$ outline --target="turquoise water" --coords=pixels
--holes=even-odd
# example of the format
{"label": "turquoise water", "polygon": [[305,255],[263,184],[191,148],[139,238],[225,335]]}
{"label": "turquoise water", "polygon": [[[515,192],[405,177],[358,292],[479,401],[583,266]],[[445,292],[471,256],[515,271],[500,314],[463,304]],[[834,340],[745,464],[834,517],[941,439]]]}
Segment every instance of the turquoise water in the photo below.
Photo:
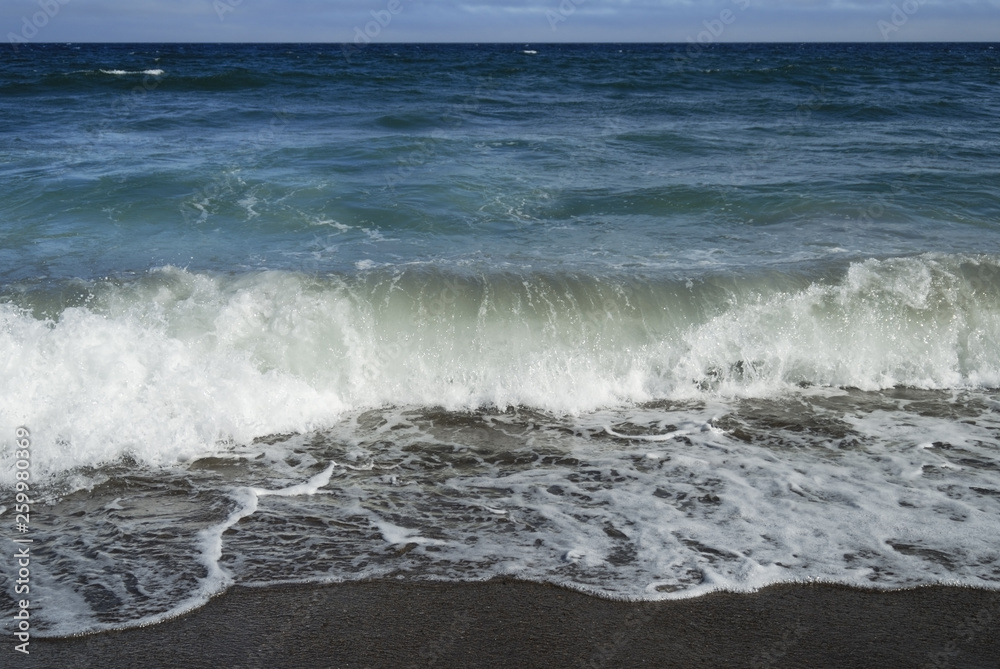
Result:
{"label": "turquoise water", "polygon": [[[616,597],[657,599],[812,578],[886,589],[941,582],[995,588],[1000,581],[997,389],[1000,383],[1000,56],[990,44],[720,45],[692,55],[681,45],[372,45],[346,54],[340,45],[35,45],[24,45],[0,64],[0,405],[0,486],[14,490],[16,427],[32,433],[31,475],[37,487],[38,632],[56,634],[150,621],[193,607],[233,583],[315,582],[381,576],[462,580],[510,574]],[[2,565],[0,601],[13,610],[13,566]],[[0,517],[13,524],[14,504],[3,498]]]}

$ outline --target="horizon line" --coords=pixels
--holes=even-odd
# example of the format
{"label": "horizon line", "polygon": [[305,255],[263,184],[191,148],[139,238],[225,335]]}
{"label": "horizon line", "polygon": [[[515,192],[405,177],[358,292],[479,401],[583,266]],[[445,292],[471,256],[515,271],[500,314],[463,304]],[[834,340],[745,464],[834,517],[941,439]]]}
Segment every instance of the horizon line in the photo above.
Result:
{"label": "horizon line", "polygon": [[[683,41],[558,41],[554,42],[509,40],[501,41],[376,41],[367,42],[365,46],[416,45],[560,45],[625,45],[672,45],[687,46],[691,42]],[[229,40],[221,41],[199,40],[195,41],[175,40],[138,41],[118,40],[90,40],[58,41],[34,40],[18,46],[23,47],[36,44],[74,45],[79,44],[233,44],[256,45],[268,44],[285,45],[333,45],[352,44],[355,42],[333,41],[245,41]],[[991,45],[1000,44],[1000,40],[892,40],[781,40],[732,41],[719,41],[699,46],[708,47],[719,45],[801,44],[862,44],[885,45],[916,44],[976,44]]]}

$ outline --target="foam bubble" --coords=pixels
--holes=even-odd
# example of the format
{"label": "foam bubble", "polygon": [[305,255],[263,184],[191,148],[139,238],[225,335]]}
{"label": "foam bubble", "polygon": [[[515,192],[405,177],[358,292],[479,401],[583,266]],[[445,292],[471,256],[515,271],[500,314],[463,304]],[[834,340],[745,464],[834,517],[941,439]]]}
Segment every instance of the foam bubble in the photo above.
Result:
{"label": "foam bubble", "polygon": [[117,76],[122,76],[134,74],[141,74],[155,76],[162,76],[166,72],[162,69],[157,68],[153,69],[149,69],[138,71],[131,71],[119,69],[101,69],[100,73]]}
{"label": "foam bubble", "polygon": [[37,442],[34,464],[39,476],[128,457],[151,464],[174,464],[267,434],[316,430],[335,424],[346,411],[390,405],[467,409],[524,406],[566,415],[669,398],[777,396],[811,385],[876,390],[902,385],[927,389],[1000,386],[1000,268],[993,257],[924,256],[852,263],[843,275],[806,281],[790,275],[770,275],[735,283],[708,278],[694,284],[535,274],[453,275],[422,269],[370,269],[354,277],[312,277],[281,271],[227,277],[165,267],[138,280],[85,283],[68,292],[81,297],[65,302],[66,289],[29,291],[0,306],[0,353],[12,363],[0,383],[5,402],[0,412],[0,431],[27,424]]}

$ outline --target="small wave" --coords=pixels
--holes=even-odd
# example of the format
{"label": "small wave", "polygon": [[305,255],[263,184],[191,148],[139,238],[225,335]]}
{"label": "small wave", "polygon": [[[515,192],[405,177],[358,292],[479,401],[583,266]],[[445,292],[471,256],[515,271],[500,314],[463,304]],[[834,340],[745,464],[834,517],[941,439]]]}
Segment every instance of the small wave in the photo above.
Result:
{"label": "small wave", "polygon": [[118,76],[133,75],[140,74],[154,76],[161,76],[165,74],[165,70],[156,68],[158,69],[150,69],[138,71],[132,71],[117,69],[112,69],[108,70],[104,69],[98,70],[103,74]]}

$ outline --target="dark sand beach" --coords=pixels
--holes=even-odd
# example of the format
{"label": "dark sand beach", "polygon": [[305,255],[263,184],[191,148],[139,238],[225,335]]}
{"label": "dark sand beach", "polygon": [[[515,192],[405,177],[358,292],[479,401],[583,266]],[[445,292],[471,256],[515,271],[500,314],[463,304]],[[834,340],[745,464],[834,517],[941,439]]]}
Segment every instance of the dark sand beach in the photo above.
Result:
{"label": "dark sand beach", "polygon": [[5,666],[18,667],[484,667],[934,667],[978,667],[996,669],[1000,664],[1000,593],[962,588],[930,587],[894,592],[875,592],[828,585],[780,585],[752,594],[718,593],[695,599],[654,603],[629,603],[606,600],[555,587],[509,580],[465,584],[410,584],[382,581],[334,585],[254,589],[237,587],[189,615],[155,626],[67,639],[33,640],[29,657],[7,651]]}

